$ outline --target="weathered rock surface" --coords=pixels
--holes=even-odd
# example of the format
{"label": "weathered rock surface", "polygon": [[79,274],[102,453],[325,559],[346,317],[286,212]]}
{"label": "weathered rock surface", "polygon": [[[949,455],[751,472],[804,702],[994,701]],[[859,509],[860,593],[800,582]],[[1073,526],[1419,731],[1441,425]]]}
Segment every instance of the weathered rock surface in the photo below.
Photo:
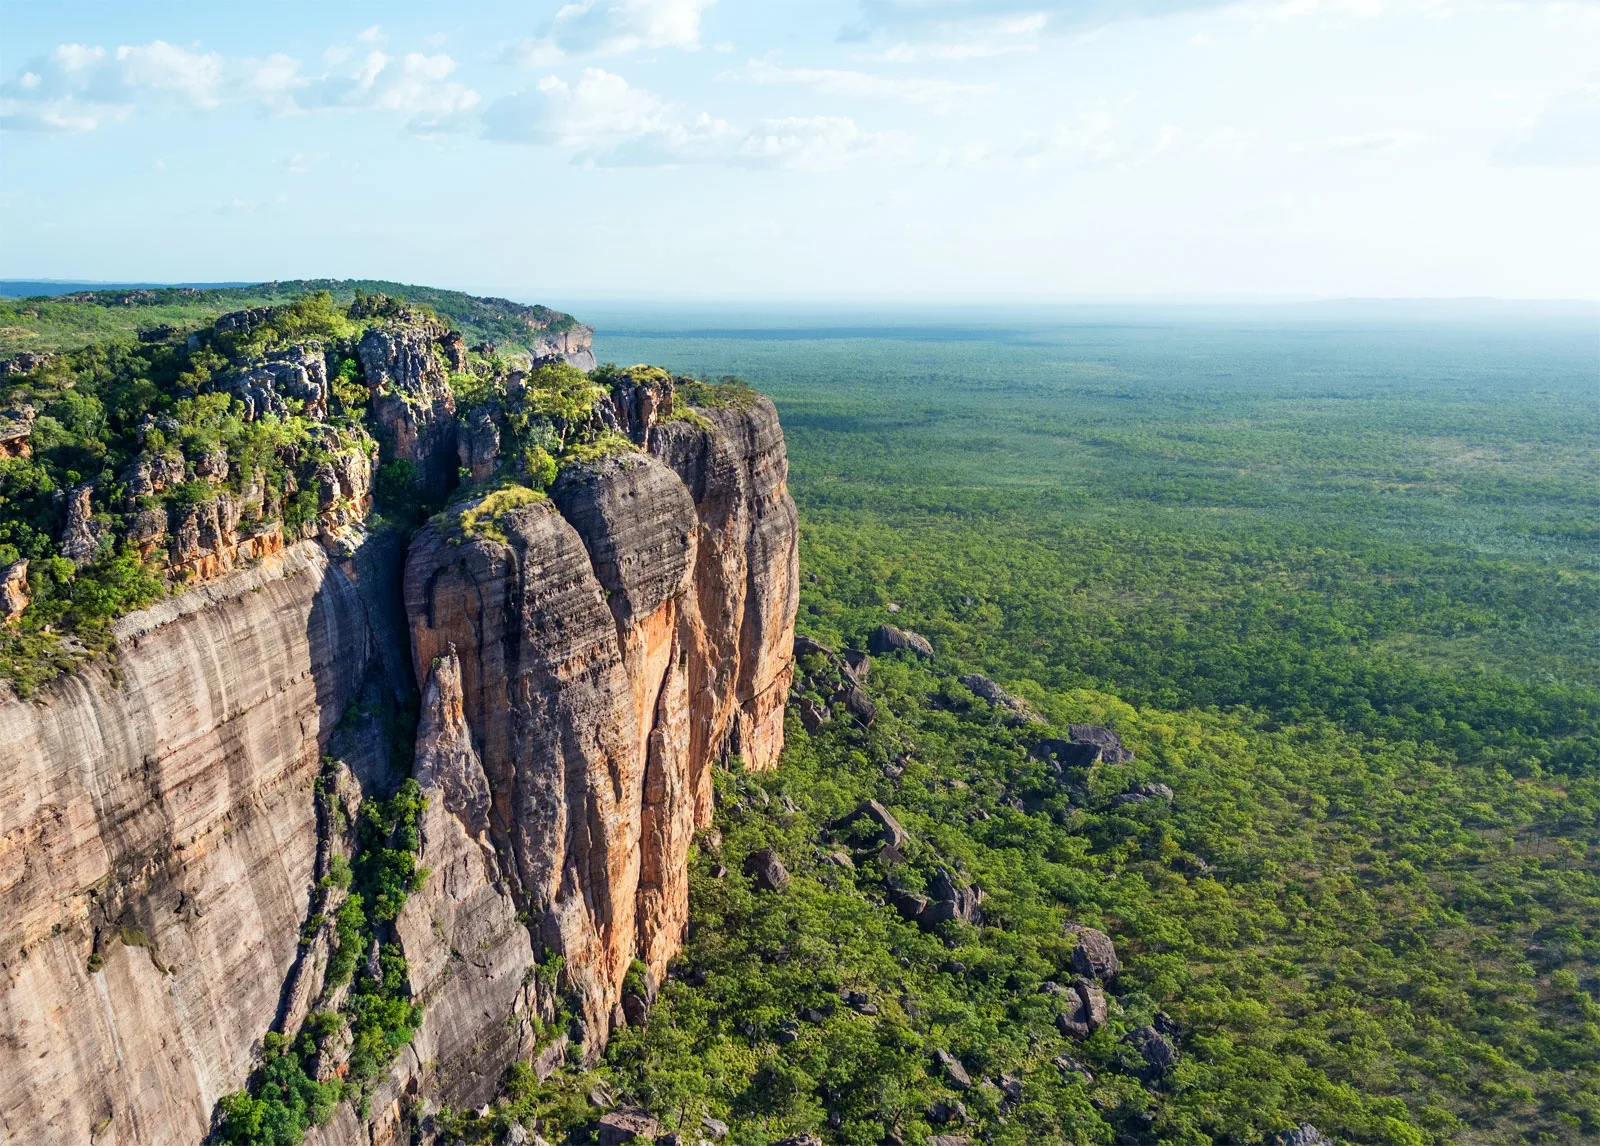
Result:
{"label": "weathered rock surface", "polygon": [[35,409],[28,404],[0,410],[0,458],[31,457],[31,434],[36,415]]}
{"label": "weathered rock surface", "polygon": [[1333,1140],[1319,1131],[1316,1127],[1309,1123],[1303,1123],[1295,1129],[1281,1131],[1265,1139],[1262,1146],[1334,1146]]}
{"label": "weathered rock surface", "polygon": [[457,459],[455,405],[446,370],[446,358],[437,343],[449,332],[443,326],[423,320],[414,320],[402,325],[370,328],[359,342],[358,351],[371,395],[371,410],[379,425],[389,457],[415,465],[424,488],[440,495],[450,487]]}
{"label": "weathered rock surface", "polygon": [[[117,624],[117,665],[87,667],[21,702],[0,684],[0,742],[6,746],[6,767],[0,770],[0,1070],[0,1124],[32,1143],[90,1143],[110,1143],[195,1144],[205,1133],[216,1097],[238,1087],[251,1067],[252,1047],[277,1014],[280,987],[294,961],[318,843],[311,788],[325,741],[369,670],[370,638],[357,590],[315,543],[303,543],[254,568],[125,618]],[[96,952],[104,966],[86,970]]]}
{"label": "weathered rock surface", "polygon": [[779,856],[772,849],[760,849],[747,857],[743,869],[746,875],[753,879],[758,889],[770,892],[780,892],[786,889],[790,881],[789,872]]}
{"label": "weathered rock surface", "polygon": [[903,650],[924,658],[933,657],[933,650],[930,642],[919,634],[887,624],[878,627],[869,637],[869,652],[881,655]]}
{"label": "weathered rock surface", "polygon": [[27,578],[29,563],[25,558],[0,567],[0,619],[9,622],[20,616],[30,603]]}
{"label": "weathered rock surface", "polygon": [[1108,981],[1114,979],[1121,969],[1112,939],[1100,930],[1075,923],[1067,923],[1064,932],[1075,937],[1077,942],[1072,955],[1074,969],[1084,977]]}

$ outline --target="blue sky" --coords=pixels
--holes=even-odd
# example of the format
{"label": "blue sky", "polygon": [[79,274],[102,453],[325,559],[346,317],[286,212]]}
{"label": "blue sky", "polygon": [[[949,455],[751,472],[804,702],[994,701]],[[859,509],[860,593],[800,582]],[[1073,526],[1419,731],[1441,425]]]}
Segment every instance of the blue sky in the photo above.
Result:
{"label": "blue sky", "polygon": [[581,0],[575,3],[137,2],[5,1],[0,22],[0,276],[201,281],[364,275],[544,298],[1007,300],[1112,297],[1474,296],[1600,298],[1600,3],[1451,0],[774,0]]}

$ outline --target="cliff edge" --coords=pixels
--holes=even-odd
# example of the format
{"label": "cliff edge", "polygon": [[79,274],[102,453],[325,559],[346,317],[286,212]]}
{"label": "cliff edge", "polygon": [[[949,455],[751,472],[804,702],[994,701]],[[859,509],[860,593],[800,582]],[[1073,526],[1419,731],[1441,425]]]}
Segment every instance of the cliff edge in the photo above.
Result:
{"label": "cliff edge", "polygon": [[[314,500],[295,527],[243,552],[219,527],[196,552],[228,556],[201,562],[177,539],[159,554],[183,590],[116,622],[107,654],[24,695],[0,684],[0,1127],[0,1140],[36,1143],[194,1144],[250,1115],[263,1070],[304,1077],[306,1142],[405,1142],[421,1112],[487,1102],[512,1062],[546,1073],[570,1054],[592,1062],[623,1013],[623,980],[638,969],[658,983],[686,935],[690,840],[710,819],[714,764],[774,768],[782,745],[798,592],[796,518],[776,410],[752,391],[691,383],[645,368],[584,376],[567,364],[480,368],[472,403],[457,401],[471,365],[444,326],[391,312],[336,359],[347,377],[358,368],[371,398],[367,419],[300,449]],[[419,492],[450,499],[417,530],[370,522],[370,456]],[[238,496],[215,483],[163,518]],[[256,395],[265,403],[287,386],[262,365]],[[304,354],[292,359],[326,399],[331,385]],[[275,491],[254,492],[270,521]]]}

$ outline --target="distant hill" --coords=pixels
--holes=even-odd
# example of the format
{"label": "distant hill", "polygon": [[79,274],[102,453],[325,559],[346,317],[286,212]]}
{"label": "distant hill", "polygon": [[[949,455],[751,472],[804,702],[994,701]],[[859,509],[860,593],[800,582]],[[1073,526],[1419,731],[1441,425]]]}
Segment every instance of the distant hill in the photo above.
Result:
{"label": "distant hill", "polygon": [[459,292],[379,280],[312,279],[248,284],[144,285],[7,280],[0,291],[0,357],[24,351],[45,352],[125,337],[159,326],[199,326],[228,311],[281,303],[313,290],[328,290],[342,303],[361,293],[382,293],[429,306],[463,333],[469,342],[532,349],[570,334],[573,342],[584,341],[587,330],[572,315],[540,305],[530,306],[499,298],[482,298]]}

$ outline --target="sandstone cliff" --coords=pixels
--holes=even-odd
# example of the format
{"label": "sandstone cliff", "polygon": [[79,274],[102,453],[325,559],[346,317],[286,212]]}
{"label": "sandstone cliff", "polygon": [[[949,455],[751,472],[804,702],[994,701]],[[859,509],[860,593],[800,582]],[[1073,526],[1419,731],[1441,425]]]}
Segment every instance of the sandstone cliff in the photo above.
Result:
{"label": "sandstone cliff", "polygon": [[[417,825],[418,863],[429,875],[378,937],[405,953],[405,995],[422,1006],[422,1026],[370,1092],[367,1118],[346,1101],[308,1143],[407,1141],[406,1119],[435,1102],[463,1108],[489,1099],[509,1062],[532,1059],[548,1070],[571,1037],[592,1058],[620,1017],[621,982],[636,958],[660,979],[687,926],[687,854],[695,827],[710,822],[712,764],[736,756],[755,769],[777,764],[797,602],[796,527],[777,412],[758,396],[674,417],[670,382],[643,396],[621,387],[600,413],[640,448],[566,466],[549,492],[464,530],[459,505],[418,532],[403,555],[396,534],[363,535],[367,468],[329,475],[318,501],[348,514],[312,540],[262,546],[196,571],[211,581],[118,622],[113,655],[23,699],[0,690],[0,1142],[196,1144],[208,1133],[218,1098],[245,1085],[270,1029],[292,1035],[310,1010],[337,1011],[343,989],[327,981],[338,899],[334,861],[355,858],[349,825],[361,800],[389,795],[407,767],[427,799]],[[431,348],[409,358],[404,334],[360,347],[375,399],[396,395],[385,455],[413,457],[433,481],[448,477],[457,424]],[[421,695],[414,754],[394,751],[408,696]],[[576,1001],[582,1018],[570,1031],[554,1027],[557,993]],[[329,1078],[346,1069],[336,1045],[322,1052]],[[565,957],[559,982],[540,973],[541,958]]]}

